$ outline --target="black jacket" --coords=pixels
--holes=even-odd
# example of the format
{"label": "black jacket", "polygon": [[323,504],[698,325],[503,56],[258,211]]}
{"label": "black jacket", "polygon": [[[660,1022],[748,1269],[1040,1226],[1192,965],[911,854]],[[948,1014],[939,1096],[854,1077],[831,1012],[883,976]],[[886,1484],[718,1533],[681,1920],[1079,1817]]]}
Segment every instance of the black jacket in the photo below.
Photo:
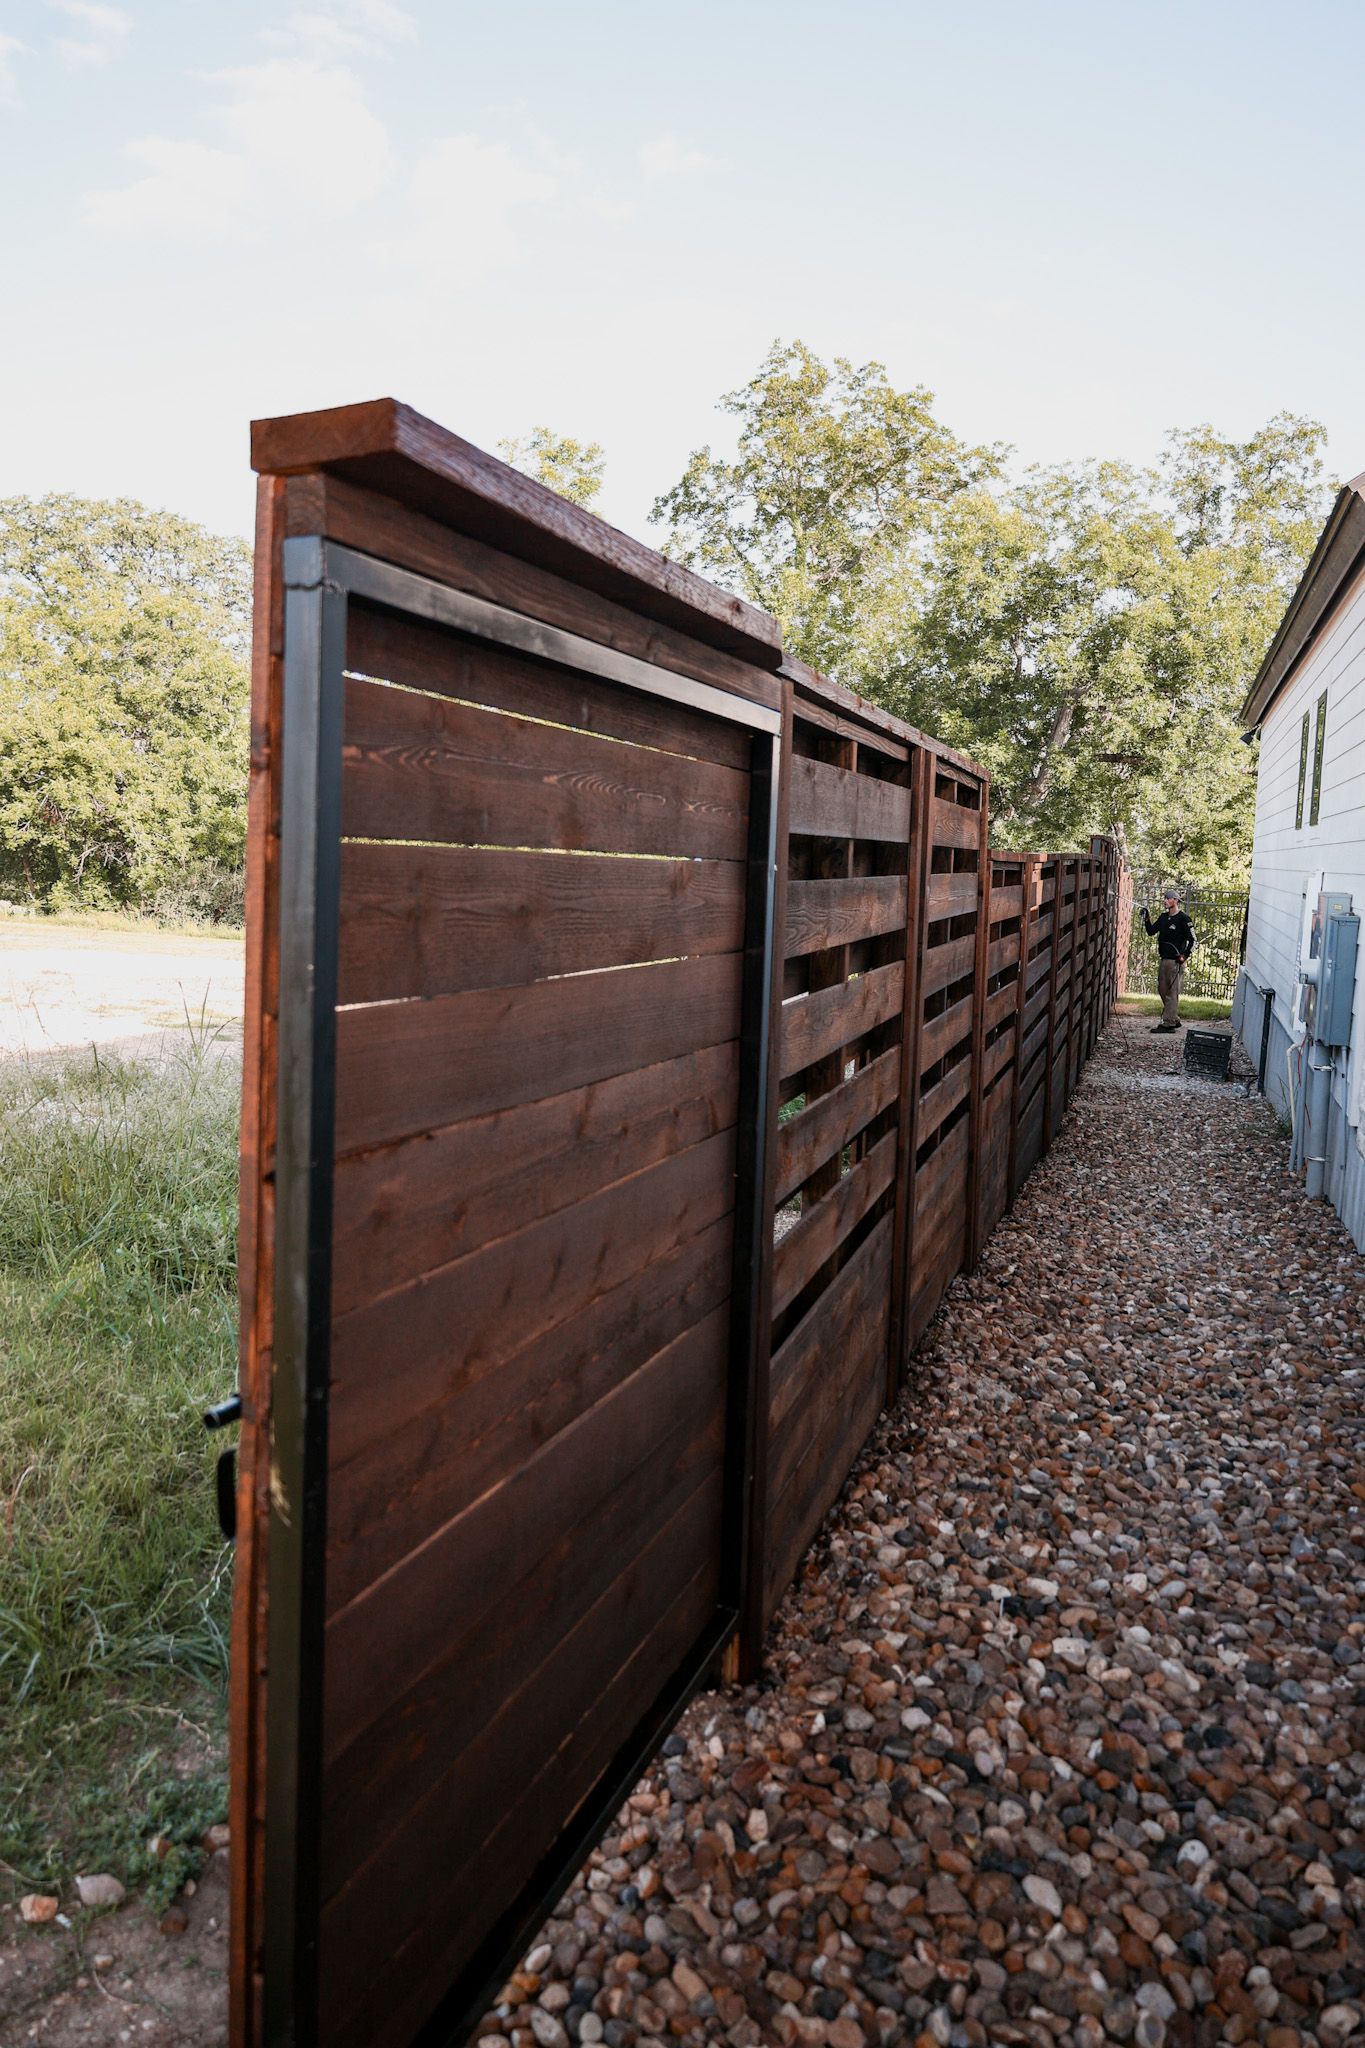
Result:
{"label": "black jacket", "polygon": [[1144,927],[1148,934],[1157,938],[1159,959],[1183,960],[1190,954],[1195,942],[1192,924],[1187,914],[1181,910],[1173,915],[1163,911],[1153,923],[1145,907],[1143,913]]}

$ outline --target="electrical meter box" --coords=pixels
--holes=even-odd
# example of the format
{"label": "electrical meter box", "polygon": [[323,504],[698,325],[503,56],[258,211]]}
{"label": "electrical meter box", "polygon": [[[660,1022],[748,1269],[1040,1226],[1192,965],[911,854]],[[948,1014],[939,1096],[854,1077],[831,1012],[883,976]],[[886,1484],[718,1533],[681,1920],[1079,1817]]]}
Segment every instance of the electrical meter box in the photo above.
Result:
{"label": "electrical meter box", "polygon": [[1349,1044],[1360,920],[1352,912],[1350,894],[1342,892],[1321,892],[1312,922],[1308,960],[1303,970],[1305,989],[1304,1017],[1309,1034],[1320,1044],[1336,1046]]}
{"label": "electrical meter box", "polygon": [[1346,1046],[1350,1040],[1360,918],[1352,914],[1336,914],[1328,917],[1324,926],[1314,1035],[1323,1045]]}

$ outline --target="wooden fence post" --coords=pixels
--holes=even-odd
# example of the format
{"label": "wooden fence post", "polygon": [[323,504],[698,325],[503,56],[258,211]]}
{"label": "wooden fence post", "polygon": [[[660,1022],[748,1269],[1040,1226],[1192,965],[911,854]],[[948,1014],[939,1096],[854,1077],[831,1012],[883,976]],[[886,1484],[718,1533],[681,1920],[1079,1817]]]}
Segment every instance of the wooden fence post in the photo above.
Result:
{"label": "wooden fence post", "polygon": [[985,1110],[984,1091],[984,1061],[990,938],[992,870],[989,843],[989,783],[982,779],[978,849],[977,938],[974,973],[971,1096],[967,1169],[967,1233],[963,1270],[971,1272],[979,1259],[982,1127]]}
{"label": "wooden fence post", "polygon": [[918,745],[911,756],[911,819],[907,845],[906,910],[900,1093],[898,1109],[898,1157],[887,1371],[888,1401],[894,1399],[904,1381],[907,1365],[906,1316],[913,1257],[915,1168],[920,1040],[923,1006],[920,991],[924,936],[924,895],[933,775],[929,748]]}

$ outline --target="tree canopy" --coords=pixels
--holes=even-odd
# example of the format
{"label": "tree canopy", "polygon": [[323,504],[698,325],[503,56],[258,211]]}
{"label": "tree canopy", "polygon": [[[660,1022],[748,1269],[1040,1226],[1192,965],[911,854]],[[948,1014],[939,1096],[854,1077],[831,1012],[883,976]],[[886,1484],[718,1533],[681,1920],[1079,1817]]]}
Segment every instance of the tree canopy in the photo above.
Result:
{"label": "tree canopy", "polygon": [[603,447],[595,442],[582,442],[543,425],[534,427],[527,436],[499,441],[499,452],[508,463],[585,509],[593,509],[600,492],[606,465]]}
{"label": "tree canopy", "polygon": [[76,902],[97,906],[142,904],[195,869],[226,875],[240,869],[244,852],[249,689],[250,555],[242,543],[217,537],[183,519],[134,504],[53,496],[0,502],[0,891],[53,907]]}
{"label": "tree canopy", "polygon": [[667,551],[777,614],[789,647],[814,666],[969,752],[989,770],[999,841],[1067,846],[1100,831],[1116,835],[1136,864],[1202,878],[1246,872],[1254,806],[1255,751],[1241,744],[1238,710],[1326,513],[1322,427],[1283,413],[1242,443],[1202,426],[1170,435],[1163,460],[1148,469],[1107,461],[1006,474],[1002,450],[966,447],[935,419],[928,391],[895,391],[881,365],[824,364],[797,342],[773,347],[749,384],[720,402],[741,423],[734,461],[698,449],[678,483],[655,503]]}

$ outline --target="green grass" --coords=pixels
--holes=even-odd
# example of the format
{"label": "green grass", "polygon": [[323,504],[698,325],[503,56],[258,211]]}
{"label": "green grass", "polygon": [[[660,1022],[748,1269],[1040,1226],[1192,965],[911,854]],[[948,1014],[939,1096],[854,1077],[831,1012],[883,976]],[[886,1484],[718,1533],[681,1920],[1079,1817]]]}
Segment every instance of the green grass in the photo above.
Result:
{"label": "green grass", "polygon": [[[162,1897],[188,1874],[198,1833],[225,1810],[222,1758],[230,1556],[217,1531],[212,1492],[213,1445],[199,1424],[200,1409],[236,1384],[235,1262],[237,1070],[200,1032],[156,1065],[88,1056],[75,1062],[0,1063],[0,1824],[0,1855],[14,1889],[67,1888],[75,1870],[105,1869]],[[163,1863],[148,1858],[146,1838],[160,1832],[179,1846]]]}
{"label": "green grass", "polygon": [[[1200,1021],[1221,1020],[1231,1016],[1231,1002],[1214,999],[1181,997],[1180,1008],[1182,1019]],[[1155,995],[1136,994],[1122,996],[1119,1000],[1120,1014],[1159,1016],[1163,1007],[1160,997]]]}

